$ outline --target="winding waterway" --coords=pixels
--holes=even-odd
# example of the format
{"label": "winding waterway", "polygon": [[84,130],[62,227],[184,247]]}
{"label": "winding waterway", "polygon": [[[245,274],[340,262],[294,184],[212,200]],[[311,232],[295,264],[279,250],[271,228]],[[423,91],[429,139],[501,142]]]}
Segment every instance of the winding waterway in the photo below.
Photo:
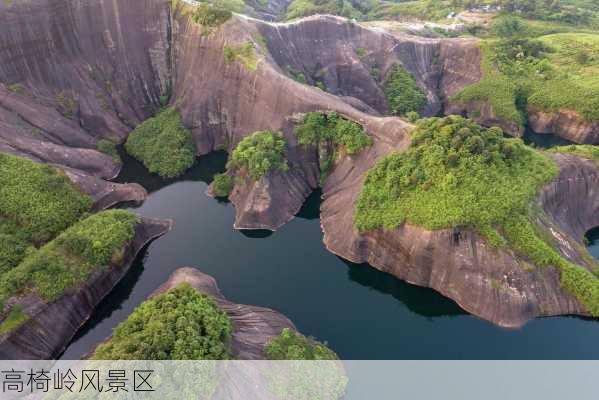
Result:
{"label": "winding waterway", "polygon": [[[179,266],[194,266],[215,277],[225,296],[236,302],[270,307],[287,315],[301,332],[326,342],[344,359],[572,359],[599,358],[599,321],[570,317],[538,319],[517,330],[506,330],[464,313],[456,304],[431,290],[410,285],[366,265],[353,265],[327,252],[323,244],[319,220],[319,193],[313,193],[295,219],[276,232],[240,232],[232,229],[234,210],[231,204],[208,197],[204,192],[213,175],[223,170],[226,156],[223,152],[201,157],[190,171],[176,181],[165,181],[148,173],[140,163],[127,156],[118,182],[140,182],[151,194],[142,206],[130,208],[139,215],[174,219],[173,231],[150,244],[140,255],[128,274],[101,304],[64,353],[62,359],[78,359],[111,334],[112,329],[127,316]],[[590,251],[599,258],[599,231],[591,234]]]}

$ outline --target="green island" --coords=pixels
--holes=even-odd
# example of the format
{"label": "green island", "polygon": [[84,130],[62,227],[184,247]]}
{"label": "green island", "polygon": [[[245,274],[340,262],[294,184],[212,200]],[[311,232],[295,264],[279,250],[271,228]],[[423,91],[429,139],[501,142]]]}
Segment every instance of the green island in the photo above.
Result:
{"label": "green island", "polygon": [[[115,328],[112,337],[97,347],[92,359],[103,360],[219,360],[231,359],[230,344],[233,326],[227,315],[218,308],[211,297],[199,292],[187,283],[183,283],[146,301],[136,308],[129,317]],[[270,341],[265,348],[266,358],[274,360],[334,360],[338,357],[323,344],[285,328],[281,334]]]}
{"label": "green island", "polygon": [[258,180],[271,171],[287,171],[289,167],[287,162],[286,151],[287,141],[282,134],[269,131],[257,131],[243,138],[238,144],[233,151],[230,159],[227,164],[228,171],[237,171],[242,173],[246,173],[254,180]]}
{"label": "green island", "polygon": [[217,197],[228,197],[233,190],[235,181],[233,177],[224,173],[215,174],[212,186],[214,193]]}
{"label": "green island", "polygon": [[319,155],[320,179],[321,186],[323,184],[331,169],[335,160],[340,152],[342,152],[353,155],[372,145],[373,141],[361,125],[342,117],[337,112],[310,112],[305,114],[301,120],[294,129],[294,133],[300,145],[314,145],[318,146]]}
{"label": "green island", "polygon": [[123,322],[116,327],[111,338],[96,349],[93,358],[100,360],[220,360],[230,358],[229,343],[232,330],[232,325],[225,313],[219,310],[212,299],[206,295],[200,293],[188,284],[184,283],[144,302]]}
{"label": "green island", "polygon": [[533,221],[534,217],[542,218],[542,211],[533,205],[533,201],[539,189],[557,176],[557,166],[546,155],[526,146],[518,139],[506,139],[499,128],[485,129],[467,119],[457,116],[420,120],[413,134],[411,146],[404,152],[392,154],[382,159],[369,172],[356,206],[355,225],[362,232],[380,228],[393,229],[405,223],[433,230],[455,227],[464,227],[477,231],[492,245],[499,248],[511,248],[539,267],[550,266],[559,268],[563,287],[575,295],[593,316],[599,316],[599,279],[591,272],[564,259],[538,225]]}
{"label": "green island", "polygon": [[155,116],[143,122],[131,132],[125,145],[127,152],[144,164],[149,171],[166,178],[172,178],[180,175],[192,166],[195,160],[196,149],[191,132],[182,125],[180,114],[173,106],[161,111]]}

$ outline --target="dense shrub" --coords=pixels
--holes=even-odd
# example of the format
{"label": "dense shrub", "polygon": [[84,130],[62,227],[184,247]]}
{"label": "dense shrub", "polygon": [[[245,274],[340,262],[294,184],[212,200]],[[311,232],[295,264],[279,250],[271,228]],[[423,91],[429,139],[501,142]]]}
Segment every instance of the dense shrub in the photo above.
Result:
{"label": "dense shrub", "polygon": [[557,174],[557,168],[552,161],[525,146],[519,139],[504,139],[500,128],[484,129],[470,121],[457,116],[421,120],[414,134],[410,148],[403,153],[393,154],[380,161],[369,173],[358,203],[356,219],[356,224],[361,231],[382,227],[393,228],[405,222],[431,229],[438,229],[456,226],[469,226],[483,231],[487,231],[513,213],[526,213],[529,204],[539,187],[551,180]]}
{"label": "dense shrub", "polygon": [[271,340],[266,346],[265,351],[267,359],[274,360],[334,360],[338,359],[337,355],[325,345],[318,342],[313,339],[304,336],[292,330],[285,328],[279,336]]}
{"label": "dense shrub", "polygon": [[241,169],[246,171],[252,179],[257,180],[269,172],[274,170],[287,171],[288,167],[286,156],[286,140],[282,134],[269,131],[257,131],[250,135],[243,138],[233,151],[232,156],[227,166],[230,169]]}
{"label": "dense shrub", "polygon": [[229,342],[232,330],[232,326],[226,314],[218,309],[213,300],[206,295],[200,293],[188,284],[184,283],[143,303],[123,322],[117,326],[110,340],[98,347],[93,357],[94,359],[115,360],[219,360],[229,358]]}
{"label": "dense shrub", "polygon": [[303,145],[314,144],[318,144],[323,141],[344,147],[348,154],[355,154],[372,144],[372,139],[364,130],[361,125],[341,117],[338,113],[334,112],[320,113],[322,112],[310,112],[305,115],[300,123],[295,127],[294,131],[299,143]]}
{"label": "dense shrub", "polygon": [[316,14],[331,14],[338,15],[349,18],[359,18],[363,17],[365,13],[373,7],[374,2],[366,0],[293,0],[288,6],[286,14],[286,19],[293,19]]}
{"label": "dense shrub", "polygon": [[228,197],[233,189],[234,185],[234,178],[224,173],[214,175],[214,180],[212,183],[212,187],[214,194],[218,197]]}
{"label": "dense shrub", "polygon": [[0,233],[0,274],[6,272],[14,267],[24,258],[26,250],[28,249],[30,245],[28,241],[15,235]]}
{"label": "dense shrub", "polygon": [[[599,50],[599,35],[566,33],[544,36],[534,40],[525,38],[483,42],[482,46],[483,54],[483,78],[477,83],[467,87],[452,99],[461,102],[488,103],[496,117],[516,123],[523,127],[527,111],[531,108],[551,112],[562,110],[577,111],[586,121],[599,121],[599,57],[593,57]],[[590,55],[581,64],[578,55],[582,53]]]}
{"label": "dense shrub", "polygon": [[384,84],[384,93],[388,101],[391,113],[395,115],[405,115],[409,112],[419,112],[427,103],[427,97],[409,72],[404,69],[401,65],[395,64],[391,69],[387,78]]}
{"label": "dense shrub", "polygon": [[542,212],[532,207],[532,201],[539,188],[556,176],[558,168],[550,159],[523,144],[519,139],[504,139],[499,128],[484,129],[461,117],[452,116],[441,119],[433,118],[419,121],[410,146],[404,153],[393,154],[378,162],[368,175],[358,201],[355,222],[359,230],[364,231],[380,228],[392,229],[405,222],[432,230],[461,226],[478,231],[493,246],[508,246],[539,267],[548,266],[559,268],[562,286],[576,296],[592,315],[599,316],[599,279],[584,267],[570,263],[561,256],[551,238],[532,218],[543,218]]}
{"label": "dense shrub", "polygon": [[121,163],[121,159],[117,149],[116,145],[113,141],[106,139],[102,139],[98,141],[96,146],[97,150],[108,155],[112,157],[113,160],[117,163]]}
{"label": "dense shrub", "polygon": [[232,12],[229,10],[221,7],[206,3],[202,3],[195,9],[192,15],[193,21],[205,27],[214,28],[219,26],[228,20],[232,17]]}
{"label": "dense shrub", "polygon": [[88,279],[91,273],[101,266],[116,264],[121,261],[123,246],[133,238],[135,225],[137,221],[137,216],[123,210],[110,210],[91,216],[75,224],[38,250],[28,254],[20,264],[2,275],[0,282],[0,305],[4,305],[7,299],[22,292],[26,289],[32,289],[47,302],[55,300],[67,290],[75,287]]}
{"label": "dense shrub", "polygon": [[37,243],[42,243],[48,240],[78,220],[82,214],[90,209],[92,204],[92,199],[88,196],[79,192],[64,173],[52,167],[34,162],[27,159],[5,154],[0,154],[0,216],[12,221],[26,238]]}
{"label": "dense shrub", "polygon": [[176,108],[172,107],[159,112],[156,116],[145,121],[131,133],[126,143],[127,152],[144,163],[150,172],[155,173],[163,177],[175,177],[183,173],[194,164],[196,149],[191,132],[182,125],[180,116]]}
{"label": "dense shrub", "polygon": [[294,129],[294,133],[300,145],[317,145],[319,152],[319,163],[321,175],[320,179],[322,184],[334,162],[338,148],[341,147],[349,154],[356,154],[373,143],[372,139],[364,130],[361,125],[343,118],[336,112],[311,112],[305,114],[302,120]]}

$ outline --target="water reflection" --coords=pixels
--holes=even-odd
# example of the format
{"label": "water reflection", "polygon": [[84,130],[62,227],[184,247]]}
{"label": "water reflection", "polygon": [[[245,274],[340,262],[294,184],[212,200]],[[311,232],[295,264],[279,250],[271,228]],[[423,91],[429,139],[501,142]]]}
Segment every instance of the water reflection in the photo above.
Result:
{"label": "water reflection", "polygon": [[214,175],[225,171],[225,167],[228,155],[225,151],[216,151],[197,159],[195,163],[190,169],[180,176],[176,178],[162,178],[158,175],[150,173],[143,164],[131,156],[121,147],[119,153],[123,162],[123,167],[121,173],[114,181],[120,183],[137,183],[142,185],[150,194],[178,182],[192,181],[201,182],[208,184],[212,182]]}
{"label": "water reflection", "polygon": [[441,295],[432,289],[409,284],[390,275],[379,271],[372,267],[367,263],[359,264],[352,263],[346,260],[338,258],[348,266],[348,275],[349,279],[358,283],[363,286],[373,289],[381,293],[388,294],[405,305],[411,311],[419,315],[426,317],[453,316],[466,314],[455,302],[448,298]]}

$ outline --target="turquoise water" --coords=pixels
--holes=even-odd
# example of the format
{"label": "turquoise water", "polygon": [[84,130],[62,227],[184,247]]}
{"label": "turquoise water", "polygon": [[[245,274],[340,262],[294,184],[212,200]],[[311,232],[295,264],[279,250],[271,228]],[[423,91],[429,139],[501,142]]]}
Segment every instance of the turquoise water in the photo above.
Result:
{"label": "turquoise water", "polygon": [[[150,174],[135,160],[126,158],[124,171],[118,180],[140,183],[152,193],[143,205],[132,210],[144,216],[171,218],[175,222],[173,231],[149,245],[141,254],[125,278],[101,305],[64,353],[64,359],[79,358],[108,336],[116,325],[123,320],[179,266],[193,266],[215,277],[225,296],[234,301],[273,308],[287,315],[302,332],[327,343],[344,359],[572,359],[599,358],[599,321],[570,317],[561,317],[535,320],[518,330],[506,330],[464,313],[456,304],[431,290],[410,285],[366,265],[351,264],[326,251],[318,218],[319,193],[313,194],[295,219],[276,232],[240,232],[232,229],[234,214],[232,205],[206,196],[205,191],[212,176],[223,169],[226,157],[225,153],[215,153],[200,158],[195,167],[177,181],[164,181]],[[599,258],[599,231],[591,235],[590,251]]]}

